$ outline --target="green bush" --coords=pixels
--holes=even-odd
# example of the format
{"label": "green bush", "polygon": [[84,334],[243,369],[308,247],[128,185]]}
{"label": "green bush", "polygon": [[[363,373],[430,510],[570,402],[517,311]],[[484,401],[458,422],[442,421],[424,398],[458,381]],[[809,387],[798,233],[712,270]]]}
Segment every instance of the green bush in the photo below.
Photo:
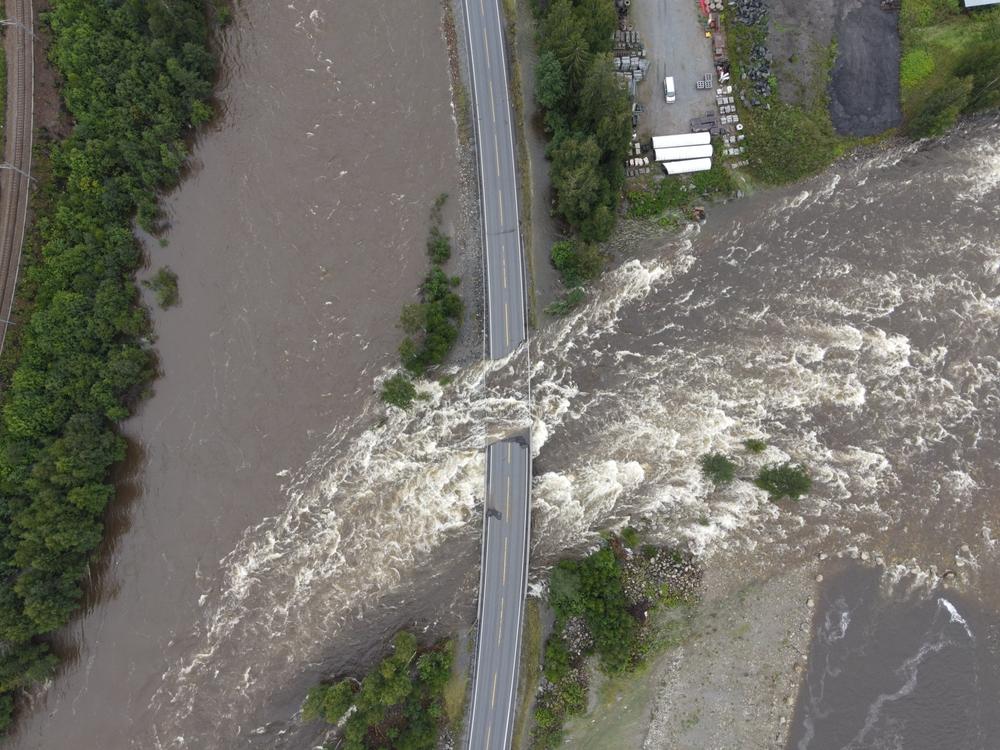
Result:
{"label": "green bush", "polygon": [[385,381],[381,392],[381,397],[384,402],[402,409],[407,409],[416,397],[416,389],[412,382],[403,373],[397,373]]}
{"label": "green bush", "polygon": [[764,440],[752,438],[743,441],[743,445],[747,451],[753,454],[761,454],[766,450],[767,444]]}
{"label": "green bush", "polygon": [[579,243],[567,240],[554,243],[550,255],[553,266],[558,270],[563,283],[566,287],[571,288],[580,286],[586,282],[599,276],[603,268],[604,261],[597,247],[586,243]]}
{"label": "green bush", "polygon": [[699,461],[703,474],[716,485],[722,485],[730,483],[735,477],[735,473],[736,465],[725,455],[721,453],[706,454],[702,456]]}
{"label": "green bush", "polygon": [[167,267],[161,267],[151,279],[145,280],[141,284],[153,291],[158,304],[162,308],[167,308],[176,304],[179,300],[177,275]]}
{"label": "green bush", "polygon": [[631,527],[625,527],[621,532],[620,537],[623,543],[627,546],[634,549],[639,545],[640,539],[638,531]]}
{"label": "green bush", "polygon": [[443,233],[438,226],[432,226],[427,244],[428,252],[432,263],[439,265],[446,263],[451,258],[451,242],[449,236]]}
{"label": "green bush", "polygon": [[768,492],[773,500],[779,500],[785,497],[796,500],[808,493],[811,487],[811,479],[803,466],[786,463],[781,465],[773,465],[761,468],[756,478],[755,483],[758,487]]}

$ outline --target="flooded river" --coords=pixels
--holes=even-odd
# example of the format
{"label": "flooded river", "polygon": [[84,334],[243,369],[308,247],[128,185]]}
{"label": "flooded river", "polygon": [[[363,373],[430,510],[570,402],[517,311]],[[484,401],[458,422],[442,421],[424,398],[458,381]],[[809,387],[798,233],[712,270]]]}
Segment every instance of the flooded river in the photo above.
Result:
{"label": "flooded river", "polygon": [[[532,425],[536,461],[534,540],[535,572],[567,550],[592,543],[606,526],[630,522],[752,576],[827,550],[855,547],[894,566],[951,568],[984,609],[996,611],[997,529],[1000,300],[1000,123],[984,118],[939,141],[855,159],[803,184],[715,209],[706,228],[626,261],[607,275],[587,307],[538,331],[531,346],[532,410],[505,386],[505,363],[483,363],[462,371],[449,385],[428,384],[412,412],[387,415],[370,397],[373,377],[393,359],[395,317],[424,267],[422,244],[428,199],[454,181],[446,63],[436,3],[273,5],[253,0],[226,41],[225,118],[198,146],[193,174],[170,200],[170,247],[150,251],[179,272],[183,305],[156,317],[164,376],[127,430],[135,449],[121,476],[126,496],[114,513],[115,532],[88,611],[68,630],[66,648],[78,654],[28,717],[13,748],[303,748],[315,737],[292,716],[306,688],[321,673],[354,666],[378,649],[391,629],[411,622],[439,633],[474,616],[484,435]],[[760,462],[800,461],[811,469],[815,491],[798,505],[771,503],[747,481],[717,492],[702,480],[696,458],[710,449],[733,453],[748,476]],[[768,452],[753,458],[740,448],[748,437],[766,437]]]}
{"label": "flooded river", "polygon": [[[178,273],[182,305],[154,315],[162,375],[125,430],[132,446],[120,475],[121,498],[111,512],[110,542],[95,577],[87,612],[68,628],[62,643],[71,660],[24,721],[12,747],[99,750],[172,744],[176,726],[163,719],[179,710],[157,696],[166,671],[199,649],[195,635],[206,617],[202,598],[215,589],[222,559],[235,547],[247,528],[284,509],[288,472],[297,470],[331,431],[345,437],[381,368],[393,364],[399,333],[395,326],[401,305],[411,299],[427,266],[423,249],[430,203],[442,190],[455,194],[455,131],[452,125],[446,49],[440,31],[440,4],[434,0],[406,3],[249,0],[238,5],[238,18],[224,36],[220,118],[195,144],[191,173],[165,204],[171,222],[166,249],[150,242],[151,265],[168,265]],[[234,652],[237,673],[220,672],[214,697],[204,696],[203,713],[182,725],[190,748],[224,748],[214,737],[237,737],[240,725],[217,726],[228,689],[239,690],[244,668]]]}

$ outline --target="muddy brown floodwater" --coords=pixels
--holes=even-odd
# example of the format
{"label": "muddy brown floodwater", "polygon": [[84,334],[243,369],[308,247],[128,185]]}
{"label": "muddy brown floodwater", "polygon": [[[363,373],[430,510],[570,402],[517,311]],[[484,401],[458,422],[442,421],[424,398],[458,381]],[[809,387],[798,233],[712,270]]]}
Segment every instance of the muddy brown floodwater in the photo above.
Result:
{"label": "muddy brown floodwater", "polygon": [[[222,41],[221,117],[194,145],[191,173],[164,204],[171,223],[166,249],[148,242],[151,268],[168,265],[179,275],[181,306],[154,314],[162,376],[124,429],[132,448],[120,475],[121,496],[109,516],[110,541],[96,570],[87,611],[67,628],[62,638],[68,664],[25,715],[9,747],[96,750],[158,746],[151,732],[171,707],[148,708],[170,663],[184,659],[193,645],[187,635],[200,617],[199,600],[245,529],[281,508],[283,475],[304,463],[320,439],[351,420],[381,369],[394,363],[399,334],[395,326],[401,305],[413,297],[427,263],[423,248],[430,202],[441,191],[455,193],[457,150],[438,0],[352,2],[345,0],[281,3],[247,0]],[[206,726],[183,727],[188,747],[221,747]],[[234,737],[240,728],[229,725],[220,735]]]}

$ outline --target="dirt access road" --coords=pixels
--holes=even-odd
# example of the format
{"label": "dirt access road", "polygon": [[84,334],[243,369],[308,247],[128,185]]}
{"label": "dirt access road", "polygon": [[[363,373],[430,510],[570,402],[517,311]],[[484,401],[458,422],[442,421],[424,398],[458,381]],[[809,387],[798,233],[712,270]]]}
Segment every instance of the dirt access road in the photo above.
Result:
{"label": "dirt access road", "polygon": [[[711,72],[715,85],[711,40],[705,37],[697,0],[632,0],[629,16],[645,45],[650,65],[648,78],[639,85],[639,99],[646,109],[639,122],[639,130],[650,135],[663,135],[689,132],[689,119],[715,109],[714,89],[702,90],[696,88],[696,81]],[[676,102],[666,104],[663,93],[663,79],[667,75],[675,78]]]}
{"label": "dirt access road", "polygon": [[0,172],[0,316],[2,320],[0,338],[0,353],[4,345],[14,302],[14,296],[27,221],[27,217],[33,129],[34,59],[33,9],[31,0],[7,0],[8,13],[4,41],[7,64],[7,101],[4,152],[5,167]]}

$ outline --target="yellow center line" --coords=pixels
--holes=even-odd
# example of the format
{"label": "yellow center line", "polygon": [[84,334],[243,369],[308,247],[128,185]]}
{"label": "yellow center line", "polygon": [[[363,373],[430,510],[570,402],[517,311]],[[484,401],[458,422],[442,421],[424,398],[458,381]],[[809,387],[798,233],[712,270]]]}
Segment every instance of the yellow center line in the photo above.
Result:
{"label": "yellow center line", "polygon": [[490,60],[488,42],[485,26],[483,28],[483,40],[486,53],[487,69],[491,68],[490,67],[489,62]]}
{"label": "yellow center line", "polygon": [[509,332],[509,306],[505,301],[504,308],[505,337],[505,342],[508,347],[510,343]]}
{"label": "yellow center line", "polygon": [[494,125],[496,122],[495,103],[494,98],[494,90],[493,86],[492,79],[489,79],[489,84],[492,118]]}
{"label": "yellow center line", "polygon": [[507,266],[506,261],[505,246],[502,246],[501,251],[502,270],[502,274],[503,288],[506,289],[507,287]]}
{"label": "yellow center line", "polygon": [[512,458],[512,447],[510,443],[508,443],[507,459],[508,463],[510,463]]}
{"label": "yellow center line", "polygon": [[503,197],[502,192],[498,192],[499,206],[499,211],[500,221],[502,225],[504,218]]}
{"label": "yellow center line", "polygon": [[490,747],[490,741],[492,725],[488,725],[487,728],[485,747],[488,748]]}
{"label": "yellow center line", "polygon": [[498,142],[498,138],[496,130],[494,130],[495,153],[496,157],[496,171],[498,178],[500,175],[500,167],[499,154],[500,152]]}
{"label": "yellow center line", "polygon": [[[509,474],[507,477],[506,508],[505,513],[509,515],[510,502],[511,490],[511,478]],[[506,539],[505,541],[505,552],[506,550]]]}
{"label": "yellow center line", "polygon": [[495,700],[497,680],[497,672],[494,673],[493,681],[491,703],[491,708],[493,708],[495,704]]}

